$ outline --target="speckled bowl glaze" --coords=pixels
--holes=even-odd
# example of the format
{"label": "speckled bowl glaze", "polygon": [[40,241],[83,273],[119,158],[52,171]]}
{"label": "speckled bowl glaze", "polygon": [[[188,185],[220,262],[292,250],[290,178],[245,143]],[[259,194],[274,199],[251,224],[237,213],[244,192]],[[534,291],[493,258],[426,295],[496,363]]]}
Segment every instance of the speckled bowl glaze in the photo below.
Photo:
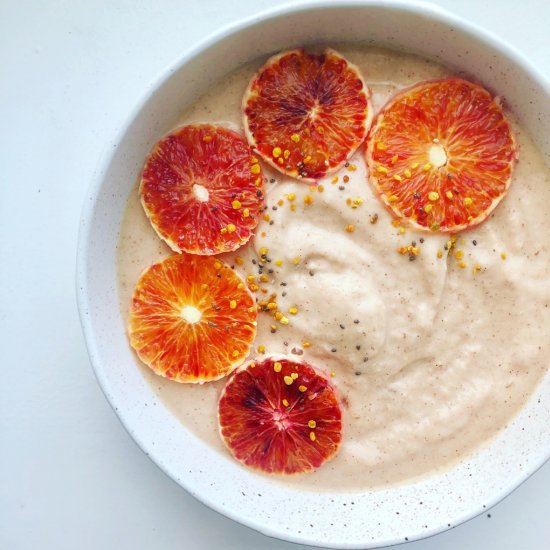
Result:
{"label": "speckled bowl glaze", "polygon": [[550,85],[525,59],[495,37],[431,5],[417,2],[360,2],[291,4],[250,18],[218,32],[188,52],[151,87],[102,161],[88,193],[82,217],[77,266],[77,290],[80,313],[91,360],[102,389],[128,431],[148,456],[184,488],[213,509],[263,533],[290,541],[333,548],[371,548],[426,537],[461,523],[496,503],[538,468],[550,456],[550,375],[545,378],[525,408],[505,430],[469,460],[442,474],[409,484],[368,492],[316,494],[281,485],[244,469],[227,454],[213,451],[191,433],[159,402],[138,369],[127,341],[126,330],[117,305],[116,266],[117,241],[124,209],[145,157],[156,140],[172,127],[183,108],[223,75],[254,58],[308,43],[358,42],[416,53],[472,75],[489,85],[495,93],[503,95],[546,156],[550,160]]}

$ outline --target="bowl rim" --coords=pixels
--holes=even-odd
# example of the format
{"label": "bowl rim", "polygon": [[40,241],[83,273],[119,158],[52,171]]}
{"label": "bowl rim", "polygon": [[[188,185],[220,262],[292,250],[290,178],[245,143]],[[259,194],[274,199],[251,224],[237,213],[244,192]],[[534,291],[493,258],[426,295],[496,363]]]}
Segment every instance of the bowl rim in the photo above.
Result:
{"label": "bowl rim", "polygon": [[[457,28],[466,35],[472,35],[481,42],[493,48],[521,68],[550,95],[550,79],[521,52],[494,33],[433,3],[422,0],[306,0],[290,1],[285,3],[236,20],[210,33],[157,73],[144,88],[143,92],[124,118],[124,122],[106,143],[99,157],[83,199],[77,240],[75,289],[80,321],[90,361],[96,378],[109,404],[126,431],[148,458],[171,479],[176,480],[176,476],[149,452],[146,445],[130,426],[122,410],[116,406],[117,397],[110,392],[99,355],[97,338],[91,320],[86,313],[89,309],[89,295],[87,282],[88,262],[88,245],[91,239],[92,221],[99,192],[102,187],[105,175],[115,156],[117,146],[126,134],[135,119],[156,90],[191,60],[225,38],[237,34],[247,28],[280,16],[311,12],[329,8],[382,8],[424,16]],[[242,516],[231,508],[197,493],[187,479],[181,478],[176,482],[199,501],[218,513],[267,536],[293,543],[324,547],[323,541],[314,541],[309,538],[292,533],[279,531],[267,524]],[[477,508],[453,520],[453,528],[482,514],[514,491],[549,460],[550,456],[543,456],[523,471],[503,490],[495,495],[481,508]],[[409,542],[431,537],[449,528],[445,526],[438,526],[423,534],[411,533],[408,538]],[[367,543],[360,545],[345,542],[333,548],[374,548]],[[385,546],[403,543],[403,538],[382,542]]]}

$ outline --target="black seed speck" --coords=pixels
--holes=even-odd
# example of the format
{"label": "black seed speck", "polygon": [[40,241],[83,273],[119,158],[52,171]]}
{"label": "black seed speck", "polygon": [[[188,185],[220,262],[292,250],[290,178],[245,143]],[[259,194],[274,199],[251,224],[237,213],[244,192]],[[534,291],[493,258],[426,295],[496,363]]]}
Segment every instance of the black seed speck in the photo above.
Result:
{"label": "black seed speck", "polygon": [[419,241],[420,239],[420,243],[424,243],[424,238],[420,238]]}
{"label": "black seed speck", "polygon": [[355,323],[353,324],[359,324],[359,320],[357,319],[356,318],[353,322]]}
{"label": "black seed speck", "polygon": [[477,240],[473,240],[472,243],[474,246],[477,246]]}
{"label": "black seed speck", "polygon": [[332,352],[334,353],[338,350],[336,348],[332,348],[331,351]]}
{"label": "black seed speck", "polygon": [[356,349],[359,350],[361,349],[361,346],[360,345],[356,345]]}

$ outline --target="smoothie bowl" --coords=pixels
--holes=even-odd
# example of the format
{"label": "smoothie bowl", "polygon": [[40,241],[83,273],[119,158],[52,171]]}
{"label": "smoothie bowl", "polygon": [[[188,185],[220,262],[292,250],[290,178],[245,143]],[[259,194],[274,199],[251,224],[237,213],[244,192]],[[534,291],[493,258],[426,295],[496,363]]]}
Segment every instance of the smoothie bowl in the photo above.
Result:
{"label": "smoothie bowl", "polygon": [[[160,79],[131,118],[98,171],[83,213],[78,256],[78,303],[89,351],[100,385],[129,433],[164,471],[208,506],[265,534],[305,544],[343,548],[375,547],[429,536],[474,516],[510,492],[548,458],[550,450],[548,350],[550,339],[550,257],[544,229],[550,214],[549,85],[528,63],[494,37],[426,4],[354,2],[284,7],[248,20],[207,39]],[[164,323],[176,306],[177,322]]]}

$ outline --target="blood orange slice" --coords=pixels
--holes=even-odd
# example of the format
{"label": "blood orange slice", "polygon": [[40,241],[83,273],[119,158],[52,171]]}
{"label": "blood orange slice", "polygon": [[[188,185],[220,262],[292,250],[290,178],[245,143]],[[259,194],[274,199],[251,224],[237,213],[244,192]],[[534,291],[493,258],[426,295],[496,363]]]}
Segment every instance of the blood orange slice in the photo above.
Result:
{"label": "blood orange slice", "polygon": [[263,178],[261,168],[244,138],[230,129],[207,124],[183,126],[160,140],[149,155],[142,173],[140,188],[141,201],[148,217],[157,233],[174,251],[208,255],[235,250],[248,241],[259,220],[258,214],[263,207]]}
{"label": "blood orange slice", "polygon": [[282,357],[265,359],[261,362],[251,363],[244,369],[239,370],[228,382],[219,400],[219,424],[222,438],[233,456],[248,466],[268,473],[289,474],[307,472],[317,468],[334,456],[340,444],[342,436],[341,411],[333,388],[327,378],[309,364],[296,362]]}
{"label": "blood orange slice", "polygon": [[341,167],[365,139],[371,119],[370,93],[357,68],[330,48],[318,55],[299,49],[282,53],[269,59],[252,79],[243,98],[243,115],[245,132],[249,142],[264,159],[282,173],[309,181],[314,181]]}
{"label": "blood orange slice", "polygon": [[415,228],[446,232],[456,232],[478,224],[485,220],[503,198],[510,184],[513,165],[516,158],[516,144],[512,130],[503,112],[500,101],[479,85],[457,78],[423,82],[403,91],[390,100],[377,116],[369,133],[366,155],[370,182],[388,207],[399,217],[404,218]]}
{"label": "blood orange slice", "polygon": [[229,266],[213,258],[183,254],[172,256],[151,266],[141,275],[134,292],[131,305],[129,327],[130,342],[140,358],[145,363],[157,374],[179,382],[204,382],[218,379],[226,375],[243,362],[249,351],[256,332],[256,309],[253,297],[241,279]]}

